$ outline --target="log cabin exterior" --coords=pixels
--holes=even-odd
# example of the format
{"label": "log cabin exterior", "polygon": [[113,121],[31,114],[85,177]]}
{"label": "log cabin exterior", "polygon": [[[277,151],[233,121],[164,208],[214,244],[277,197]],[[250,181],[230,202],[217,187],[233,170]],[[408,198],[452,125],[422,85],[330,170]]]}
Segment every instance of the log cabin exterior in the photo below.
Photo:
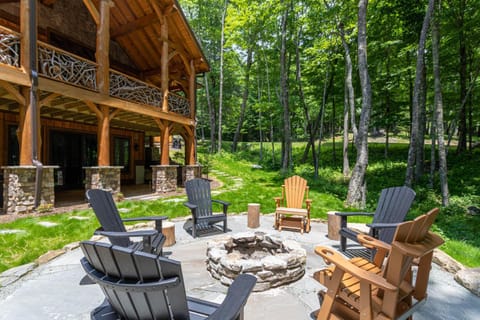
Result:
{"label": "log cabin exterior", "polygon": [[[209,71],[209,65],[177,1],[171,0],[0,0],[0,144],[0,164],[3,169],[3,213],[18,214],[31,211],[39,205],[55,205],[55,189],[62,187],[104,188],[118,193],[122,184],[143,183],[144,170],[152,169],[152,186],[154,193],[174,190],[177,185],[177,171],[183,175],[183,181],[200,175],[200,169],[196,162],[195,128],[196,76]],[[169,160],[170,139],[174,134],[184,139],[185,153],[183,172]],[[157,162],[151,165],[154,136],[159,142],[161,151]]]}

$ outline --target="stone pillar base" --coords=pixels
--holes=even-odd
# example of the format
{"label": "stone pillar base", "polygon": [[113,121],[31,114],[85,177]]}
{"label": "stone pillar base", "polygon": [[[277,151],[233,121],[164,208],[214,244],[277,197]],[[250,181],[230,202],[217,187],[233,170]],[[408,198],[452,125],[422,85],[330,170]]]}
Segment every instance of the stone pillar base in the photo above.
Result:
{"label": "stone pillar base", "polygon": [[202,176],[202,166],[200,165],[186,165],[182,167],[182,186],[184,186],[186,181],[193,180],[191,179],[197,178],[201,178]]}
{"label": "stone pillar base", "polygon": [[177,171],[178,165],[155,165],[151,166],[152,170],[152,191],[155,193],[176,191],[177,187]]}
{"label": "stone pillar base", "polygon": [[[4,213],[8,214],[17,215],[30,213],[35,210],[35,202],[36,166],[5,166],[1,168],[4,170],[3,195],[3,205]],[[53,207],[55,203],[54,176],[54,170],[59,166],[42,166],[42,177],[40,206],[49,206]]]}
{"label": "stone pillar base", "polygon": [[121,166],[98,166],[94,167],[84,167],[85,173],[85,190],[94,189],[100,189],[110,191],[114,195],[120,192],[121,183],[120,182],[120,172],[123,167]]}

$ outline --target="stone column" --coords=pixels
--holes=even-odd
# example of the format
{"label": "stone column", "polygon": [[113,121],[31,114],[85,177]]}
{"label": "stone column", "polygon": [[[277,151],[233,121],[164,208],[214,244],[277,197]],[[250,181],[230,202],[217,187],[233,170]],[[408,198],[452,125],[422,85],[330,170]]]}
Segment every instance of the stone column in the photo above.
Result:
{"label": "stone column", "polygon": [[165,192],[176,191],[177,185],[177,171],[178,165],[151,165],[152,171],[152,191],[155,193]]}
{"label": "stone column", "polygon": [[123,167],[121,166],[96,166],[92,167],[84,167],[85,173],[85,190],[92,189],[100,189],[109,191],[114,195],[120,192],[121,183],[120,180],[120,172]]}
{"label": "stone column", "polygon": [[197,178],[201,178],[202,176],[202,166],[200,165],[186,165],[182,167],[182,186],[184,186],[186,181],[193,180],[191,179]]}
{"label": "stone column", "polygon": [[[36,166],[3,166],[4,173],[3,192],[3,205],[4,213],[8,214],[17,215],[25,214],[33,212],[35,208],[35,192],[36,170]],[[55,203],[54,176],[54,169],[58,168],[58,166],[44,166],[42,169],[42,180],[40,206],[49,206],[53,207]]]}

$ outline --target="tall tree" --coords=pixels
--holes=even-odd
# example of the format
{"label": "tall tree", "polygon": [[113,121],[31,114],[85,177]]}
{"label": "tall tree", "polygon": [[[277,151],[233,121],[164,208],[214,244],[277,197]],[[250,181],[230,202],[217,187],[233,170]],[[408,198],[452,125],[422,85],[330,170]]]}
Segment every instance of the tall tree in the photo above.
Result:
{"label": "tall tree", "polygon": [[[439,55],[439,41],[440,37],[439,24],[439,10],[435,13],[432,26],[432,55],[434,79],[434,89],[435,93],[434,103],[435,125],[437,135],[438,145],[439,169],[440,183],[442,198],[442,206],[448,206],[449,202],[449,193],[447,173],[447,162],[444,137],[443,100],[441,86]],[[438,8],[441,8],[441,0],[438,0]],[[434,166],[434,162],[430,165]]]}
{"label": "tall tree", "polygon": [[223,98],[224,72],[224,55],[225,33],[225,21],[227,13],[228,5],[229,0],[225,0],[224,11],[223,9],[222,17],[221,30],[222,30],[221,34],[220,57],[220,87],[219,100],[218,123],[218,145],[217,152],[221,152],[222,148],[222,120]]}
{"label": "tall tree", "polygon": [[367,25],[366,21],[368,4],[368,0],[360,0],[358,8],[358,60],[359,76],[361,85],[362,99],[362,108],[356,141],[357,153],[356,163],[353,169],[351,178],[349,184],[348,192],[346,202],[347,205],[361,208],[365,207],[366,199],[366,193],[367,189],[365,176],[368,164],[368,131],[371,107],[371,85],[368,71],[367,50]]}
{"label": "tall tree", "polygon": [[288,70],[289,72],[287,54],[288,56],[287,47],[287,35],[288,29],[287,29],[289,13],[290,12],[291,4],[286,4],[284,0],[279,1],[283,6],[283,12],[281,18],[281,38],[280,61],[280,100],[283,110],[283,132],[282,155],[282,171],[285,173],[292,169],[293,165],[292,160],[292,147],[291,126],[290,119],[289,96],[289,84],[288,79],[289,77]]}
{"label": "tall tree", "polygon": [[415,179],[414,172],[415,174],[415,167],[417,154],[416,153],[418,145],[418,139],[423,139],[424,137],[419,137],[419,121],[422,121],[419,114],[421,100],[422,88],[422,79],[425,65],[424,63],[425,47],[428,29],[430,24],[431,16],[434,9],[434,0],[429,0],[428,6],[426,12],[423,22],[417,53],[416,72],[412,105],[412,111],[410,143],[408,153],[405,183],[406,185],[411,187]]}

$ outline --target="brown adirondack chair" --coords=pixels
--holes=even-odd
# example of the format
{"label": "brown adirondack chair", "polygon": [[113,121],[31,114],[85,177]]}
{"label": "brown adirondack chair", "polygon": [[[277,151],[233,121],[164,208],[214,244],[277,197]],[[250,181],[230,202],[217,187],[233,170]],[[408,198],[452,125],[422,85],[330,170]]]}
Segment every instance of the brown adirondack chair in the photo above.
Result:
{"label": "brown adirondack chair", "polygon": [[[331,267],[315,272],[314,278],[327,287],[327,291],[323,294],[323,301],[317,319],[327,320],[336,319],[360,319],[365,320],[412,319],[412,314],[422,305],[426,302],[428,281],[432,258],[434,249],[444,242],[442,238],[429,230],[439,210],[436,208],[412,221],[404,222],[397,227],[393,242],[390,245],[367,235],[359,235],[360,242],[367,247],[376,249],[376,254],[372,262],[363,258],[346,259],[339,253],[327,247],[317,246],[315,250]],[[412,267],[419,266],[415,277],[413,277]]]}
{"label": "brown adirondack chair", "polygon": [[307,181],[299,176],[295,175],[284,180],[284,184],[282,186],[282,196],[273,198],[276,202],[275,221],[275,229],[282,230],[282,228],[291,228],[300,230],[301,233],[310,231],[310,217],[311,201],[308,197],[309,188],[307,185]]}

